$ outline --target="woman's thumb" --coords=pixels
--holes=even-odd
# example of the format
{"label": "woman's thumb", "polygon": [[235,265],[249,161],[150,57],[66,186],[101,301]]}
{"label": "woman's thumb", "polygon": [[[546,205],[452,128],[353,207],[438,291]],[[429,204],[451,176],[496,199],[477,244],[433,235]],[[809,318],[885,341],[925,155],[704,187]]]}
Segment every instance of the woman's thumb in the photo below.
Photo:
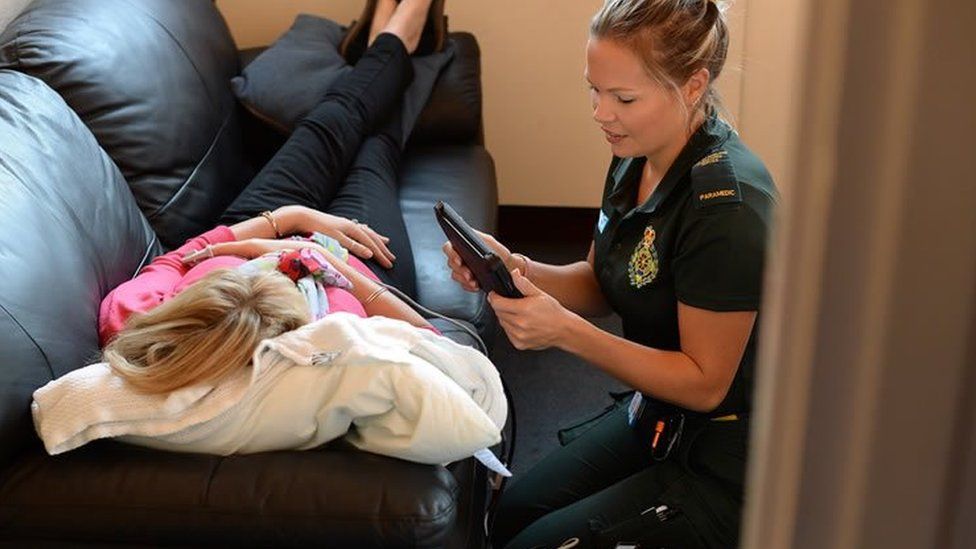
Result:
{"label": "woman's thumb", "polygon": [[517,289],[526,297],[540,294],[542,293],[527,277],[523,276],[520,270],[517,268],[511,271],[512,278]]}

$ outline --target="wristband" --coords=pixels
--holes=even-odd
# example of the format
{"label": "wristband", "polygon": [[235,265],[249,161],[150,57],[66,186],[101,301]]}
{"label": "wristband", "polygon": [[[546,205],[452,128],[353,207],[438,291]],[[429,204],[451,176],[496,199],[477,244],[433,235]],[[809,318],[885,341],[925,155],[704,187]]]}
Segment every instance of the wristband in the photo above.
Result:
{"label": "wristband", "polygon": [[275,238],[279,239],[283,236],[280,232],[279,227],[271,211],[264,211],[259,215],[265,218],[271,225],[273,229],[275,234]]}
{"label": "wristband", "polygon": [[367,297],[363,302],[363,305],[366,306],[370,304],[375,300],[381,295],[387,291],[387,289],[385,286],[381,286]]}

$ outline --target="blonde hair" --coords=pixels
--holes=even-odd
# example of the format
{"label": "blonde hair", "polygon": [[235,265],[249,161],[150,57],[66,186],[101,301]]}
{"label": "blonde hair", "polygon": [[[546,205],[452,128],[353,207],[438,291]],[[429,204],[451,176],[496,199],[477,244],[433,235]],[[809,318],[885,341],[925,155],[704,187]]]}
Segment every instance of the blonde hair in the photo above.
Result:
{"label": "blonde hair", "polygon": [[728,29],[723,14],[724,8],[714,0],[606,0],[605,4],[593,18],[590,29],[591,37],[617,42],[631,49],[642,61],[649,75],[664,86],[676,91],[696,72],[703,68],[708,70],[710,77],[707,89],[696,106],[707,116],[722,111],[721,101],[712,83],[719,77],[725,64],[729,41]]}
{"label": "blonde hair", "polygon": [[246,274],[233,270],[218,270],[209,274],[174,297],[148,312],[131,316],[124,328],[104,349],[103,358],[115,372],[141,391],[149,393],[163,393],[197,383],[218,381],[226,375],[247,366],[255,349],[260,341],[300,327],[309,321],[310,313],[304,300],[291,281],[279,273]]}

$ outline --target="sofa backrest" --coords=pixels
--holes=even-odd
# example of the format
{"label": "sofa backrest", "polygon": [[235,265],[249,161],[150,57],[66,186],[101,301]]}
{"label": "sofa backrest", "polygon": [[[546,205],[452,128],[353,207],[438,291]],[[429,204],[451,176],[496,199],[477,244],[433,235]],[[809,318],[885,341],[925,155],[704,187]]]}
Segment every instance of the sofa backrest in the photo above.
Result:
{"label": "sofa backrest", "polygon": [[455,57],[440,76],[433,90],[427,105],[421,113],[411,136],[411,145],[453,145],[475,143],[484,145],[482,111],[481,60],[480,46],[473,34],[466,32],[454,32],[449,35],[455,45]]}
{"label": "sofa backrest", "polygon": [[[483,119],[482,115],[481,52],[476,38],[471,32],[450,32],[449,38],[454,42],[455,54],[453,59],[439,76],[427,104],[421,112],[408,142],[407,149],[430,146],[484,145]],[[242,108],[242,129],[246,159],[252,172],[256,172],[264,166],[288,138],[280,131]],[[240,51],[241,66],[245,67],[265,51],[268,47],[254,47]]]}
{"label": "sofa backrest", "polygon": [[250,174],[244,173],[237,105],[228,81],[239,72],[238,50],[223,19],[210,0],[34,0],[0,35],[0,66],[35,76],[59,93],[84,122],[124,175],[139,206],[166,245],[171,247],[207,229],[242,188]]}
{"label": "sofa backrest", "polygon": [[84,124],[56,93],[39,80],[15,71],[0,70],[0,298],[0,464],[37,437],[31,435],[30,404],[32,392],[45,383],[98,357],[97,315],[100,299],[112,288],[131,277],[145,261],[160,251],[153,231],[135,203],[123,177]]}

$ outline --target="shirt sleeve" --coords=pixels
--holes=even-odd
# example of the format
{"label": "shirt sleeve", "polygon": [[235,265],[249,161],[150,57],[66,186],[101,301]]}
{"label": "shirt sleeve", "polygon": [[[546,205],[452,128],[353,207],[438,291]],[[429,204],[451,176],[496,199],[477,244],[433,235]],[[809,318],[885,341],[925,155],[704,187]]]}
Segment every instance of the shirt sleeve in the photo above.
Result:
{"label": "shirt sleeve", "polygon": [[112,290],[101,302],[99,314],[99,331],[100,345],[104,346],[124,326],[125,322],[132,313],[149,311],[173,295],[175,289],[190,268],[182,262],[182,257],[187,254],[213,244],[236,241],[233,233],[227,226],[220,226],[188,240],[180,248],[159,256],[139,272],[137,276]]}
{"label": "shirt sleeve", "polygon": [[767,224],[756,211],[744,204],[738,204],[733,207],[722,206],[713,210],[694,210],[688,214],[689,219],[677,244],[673,265],[676,297],[681,302],[691,306],[714,311],[755,311],[759,309],[767,243]]}

